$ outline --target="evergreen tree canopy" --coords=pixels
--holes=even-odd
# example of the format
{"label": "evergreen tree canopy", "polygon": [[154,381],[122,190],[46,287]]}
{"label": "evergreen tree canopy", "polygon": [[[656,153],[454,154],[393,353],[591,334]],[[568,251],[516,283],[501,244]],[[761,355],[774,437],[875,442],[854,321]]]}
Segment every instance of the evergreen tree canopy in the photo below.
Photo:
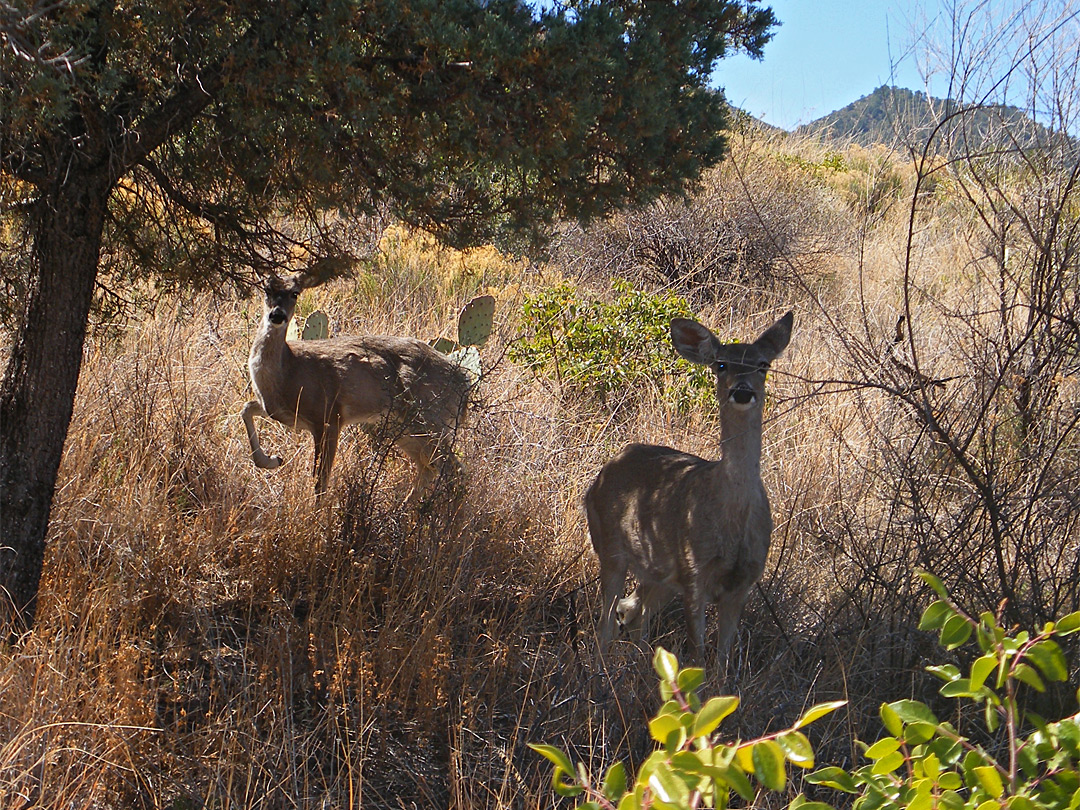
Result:
{"label": "evergreen tree canopy", "polygon": [[514,0],[435,0],[351,2],[320,0],[119,3],[75,0],[54,5],[18,28],[29,54],[10,46],[2,52],[0,161],[4,174],[27,183],[5,192],[30,202],[64,170],[65,160],[109,164],[122,184],[110,202],[109,250],[131,249],[142,267],[187,273],[272,260],[271,224],[328,210],[351,214],[380,206],[458,246],[513,234],[533,234],[556,217],[585,219],[683,187],[723,155],[724,99],[707,86],[714,65],[732,45],[759,54],[773,23],[771,11],[724,0],[680,2],[588,2],[538,9]]}
{"label": "evergreen tree canopy", "polygon": [[6,0],[0,8],[0,211],[24,224],[28,248],[2,244],[6,280],[20,279],[18,330],[0,390],[0,588],[13,601],[0,607],[0,621],[27,627],[32,620],[52,493],[71,412],[90,303],[103,265],[113,284],[148,272],[183,283],[290,265],[300,247],[312,258],[338,254],[334,228],[358,213],[384,209],[459,246],[514,235],[534,238],[556,217],[586,219],[684,188],[723,156],[724,99],[707,85],[717,61],[732,47],[759,56],[776,20],[753,0],[587,0],[532,5],[511,0]]}

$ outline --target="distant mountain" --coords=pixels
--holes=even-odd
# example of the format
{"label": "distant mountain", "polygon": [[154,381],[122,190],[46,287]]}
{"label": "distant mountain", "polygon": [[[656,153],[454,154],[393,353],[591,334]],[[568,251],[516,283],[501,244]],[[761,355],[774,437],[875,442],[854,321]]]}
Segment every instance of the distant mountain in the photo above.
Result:
{"label": "distant mountain", "polygon": [[[796,129],[797,134],[818,135],[827,139],[869,146],[878,143],[893,146],[907,145],[921,147],[939,122],[958,109],[956,102],[935,98],[921,92],[895,87],[883,86],[843,108]],[[936,135],[943,149],[948,141],[952,144],[946,151],[980,149],[990,145],[1000,147],[1004,145],[1028,147],[1038,144],[1046,145],[1059,137],[1048,129],[1032,120],[1022,111],[1012,106],[996,105],[979,108],[954,118]]]}

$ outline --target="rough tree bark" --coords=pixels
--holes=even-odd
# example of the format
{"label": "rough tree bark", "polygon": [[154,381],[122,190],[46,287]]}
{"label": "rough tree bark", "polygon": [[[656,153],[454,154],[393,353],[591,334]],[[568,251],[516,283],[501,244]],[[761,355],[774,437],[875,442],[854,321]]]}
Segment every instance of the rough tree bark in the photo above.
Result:
{"label": "rough tree bark", "polygon": [[33,226],[33,276],[25,313],[25,326],[18,334],[0,388],[0,628],[6,627],[13,637],[33,626],[53,492],[72,412],[99,258],[104,219],[112,182],[106,169],[64,168],[50,190],[37,200]]}

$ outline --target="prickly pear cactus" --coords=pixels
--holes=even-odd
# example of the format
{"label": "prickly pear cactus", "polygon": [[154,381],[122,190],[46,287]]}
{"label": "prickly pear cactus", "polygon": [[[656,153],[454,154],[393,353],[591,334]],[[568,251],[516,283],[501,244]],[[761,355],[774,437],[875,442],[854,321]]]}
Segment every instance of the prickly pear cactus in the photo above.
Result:
{"label": "prickly pear cactus", "polygon": [[474,298],[462,309],[458,321],[458,339],[457,343],[441,336],[429,342],[432,347],[444,354],[466,371],[475,385],[482,375],[480,356],[478,347],[484,344],[491,334],[496,300],[490,294]]}
{"label": "prickly pear cactus", "polygon": [[303,340],[324,339],[329,336],[329,328],[328,317],[324,311],[316,310],[307,317],[301,336]]}
{"label": "prickly pear cactus", "polygon": [[444,337],[438,337],[431,341],[430,340],[430,345],[435,349],[441,353],[449,355],[454,351],[457,345],[454,341]]}
{"label": "prickly pear cactus", "polygon": [[459,316],[458,323],[458,343],[463,346],[482,346],[491,334],[495,307],[495,298],[490,295],[483,295],[475,298],[464,307]]}
{"label": "prickly pear cactus", "polygon": [[479,351],[476,346],[471,345],[464,346],[449,353],[448,357],[458,365],[465,370],[472,380],[474,384],[479,380],[482,374],[482,370]]}

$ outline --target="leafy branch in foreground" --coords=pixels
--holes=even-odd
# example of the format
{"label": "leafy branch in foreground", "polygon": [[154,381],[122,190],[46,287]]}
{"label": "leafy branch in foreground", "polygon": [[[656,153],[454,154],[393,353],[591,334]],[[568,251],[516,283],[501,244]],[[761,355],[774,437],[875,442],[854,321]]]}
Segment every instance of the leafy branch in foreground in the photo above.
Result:
{"label": "leafy branch in foreground", "polygon": [[872,763],[850,773],[832,766],[807,775],[805,781],[857,795],[853,810],[996,810],[1076,810],[1080,805],[1080,714],[1052,723],[1020,707],[1017,696],[1021,683],[1042,693],[1046,680],[1064,682],[1069,674],[1065,655],[1055,639],[1080,631],[1080,611],[1046,624],[1040,632],[1007,634],[999,617],[987,611],[974,618],[961,609],[950,597],[939,579],[926,571],[918,574],[940,597],[929,605],[921,618],[920,629],[938,631],[940,644],[948,650],[960,648],[974,636],[981,652],[966,673],[952,663],[927,669],[944,682],[939,693],[949,699],[967,699],[983,706],[986,729],[994,745],[981,744],[960,733],[951,723],[940,721],[924,703],[909,699],[881,705],[880,716],[890,736],[882,737],[863,752]]}
{"label": "leafy branch in foreground", "polygon": [[[703,704],[696,692],[705,679],[702,668],[680,668],[674,655],[659,647],[652,662],[660,680],[660,692],[664,703],[649,724],[650,734],[659,746],[647,759],[631,784],[622,762],[609,767],[601,780],[596,780],[582,763],[575,766],[566,754],[552,745],[529,745],[554,765],[553,788],[559,795],[582,799],[578,806],[584,810],[636,810],[640,808],[671,808],[726,807],[732,791],[748,802],[753,800],[756,792],[750,777],[769,790],[782,791],[786,784],[786,762],[802,768],[812,768],[815,760],[809,740],[799,729],[845,704],[841,701],[816,705],[805,712],[791,728],[745,742],[721,743],[714,734],[722,721],[738,708],[738,698],[731,696],[713,697]],[[819,810],[826,806],[803,801],[803,810]]]}

